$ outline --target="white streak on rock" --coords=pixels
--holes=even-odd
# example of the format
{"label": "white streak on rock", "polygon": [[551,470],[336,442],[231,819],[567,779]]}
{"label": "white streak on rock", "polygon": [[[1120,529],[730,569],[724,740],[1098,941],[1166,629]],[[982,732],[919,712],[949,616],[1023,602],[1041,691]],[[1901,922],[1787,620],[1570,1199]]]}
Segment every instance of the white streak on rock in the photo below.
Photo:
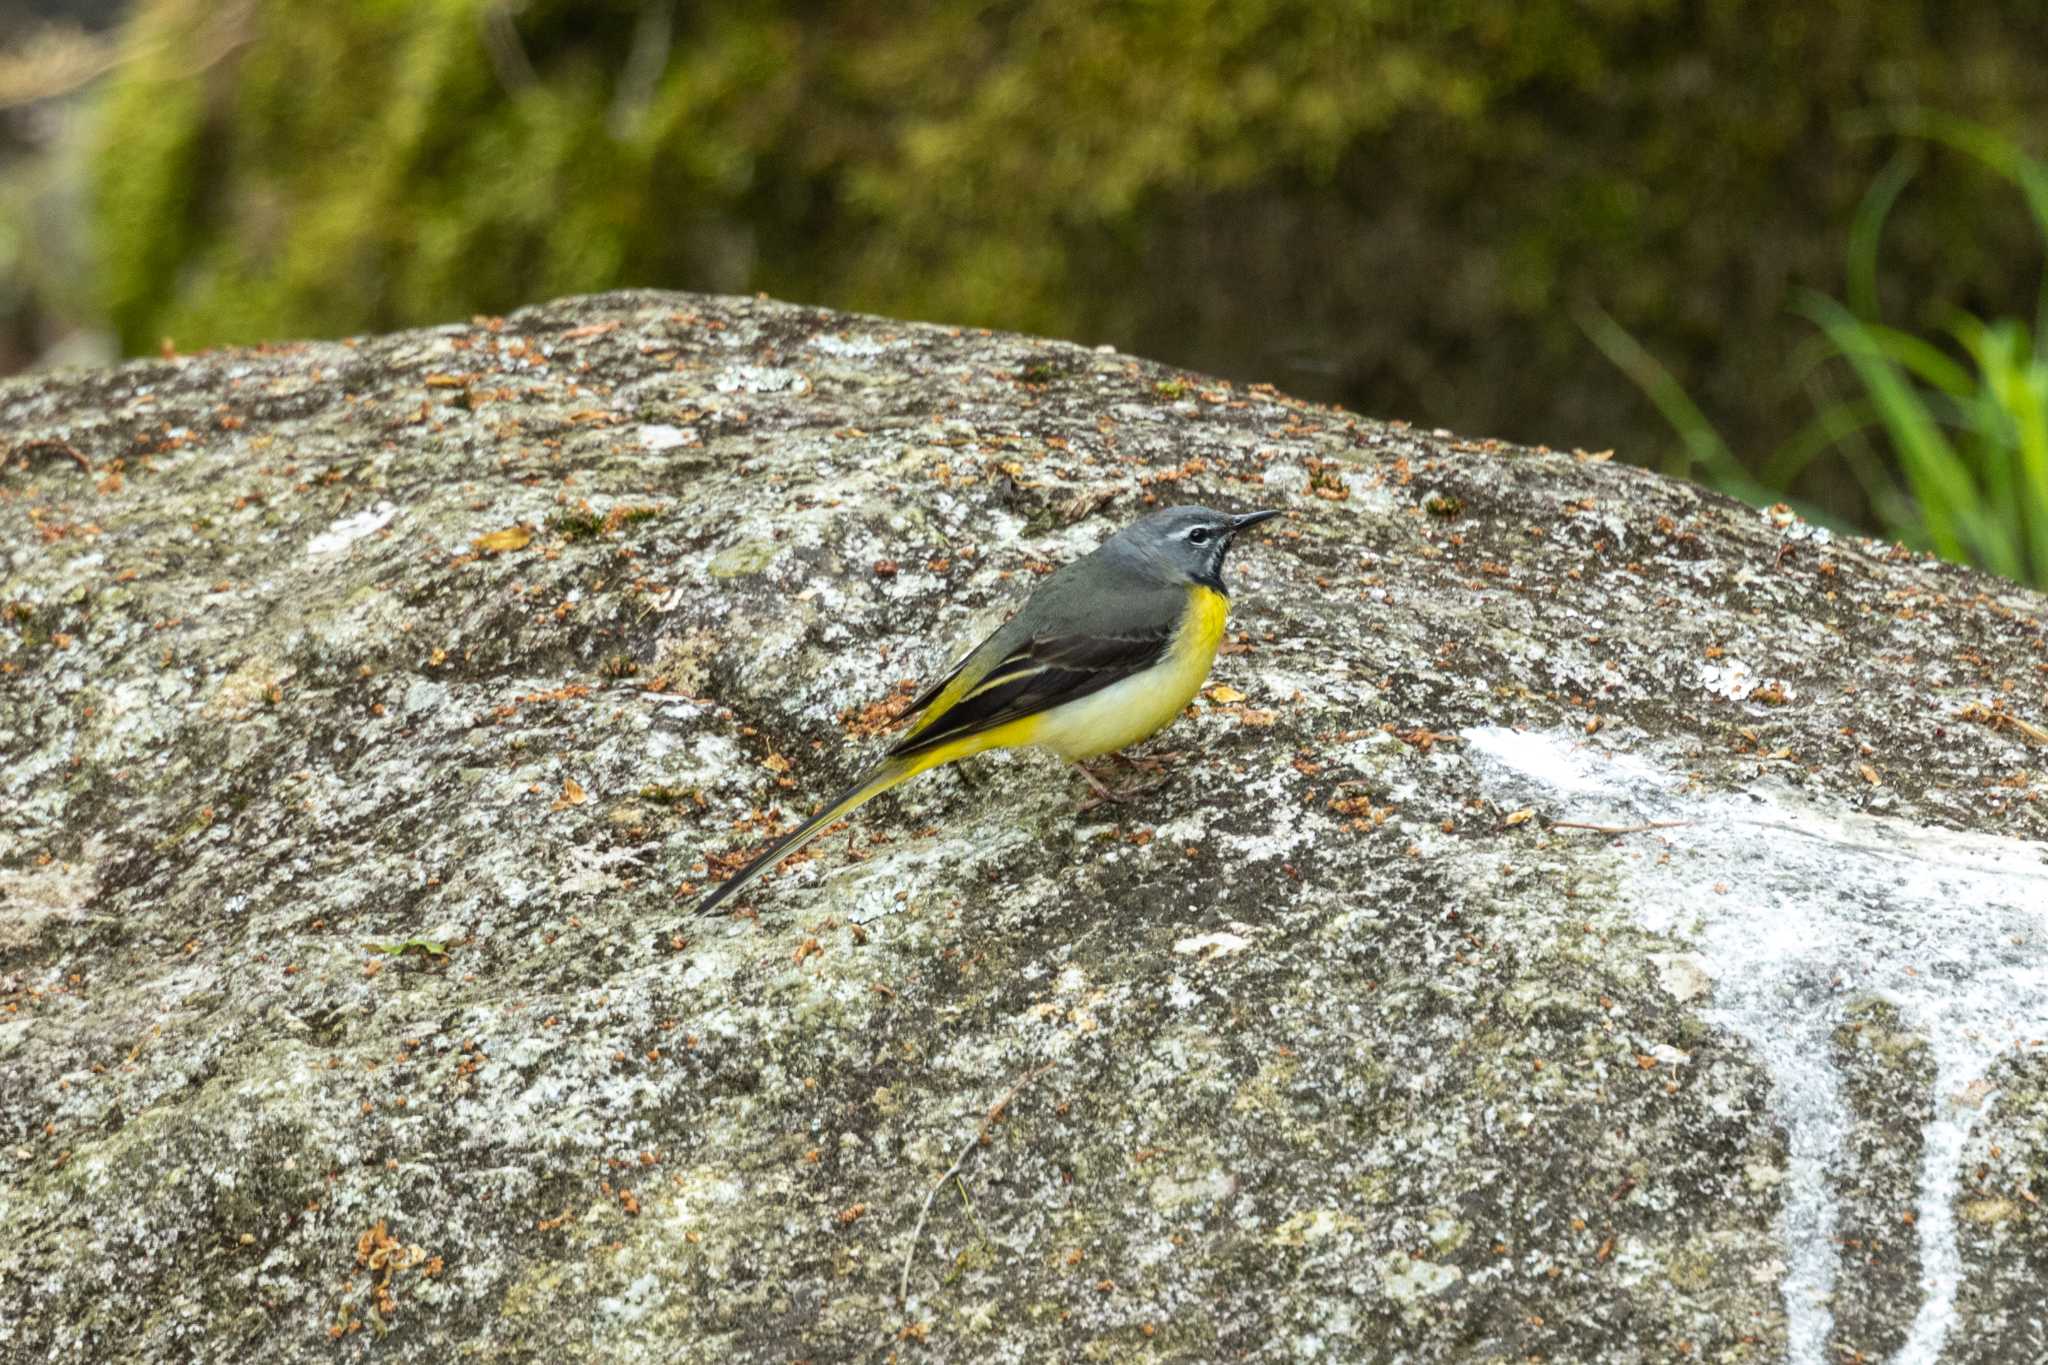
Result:
{"label": "white streak on rock", "polygon": [[661,451],[692,443],[695,438],[692,430],[669,424],[644,424],[637,428],[637,435],[643,448],[652,451]]}
{"label": "white streak on rock", "polygon": [[1915,1230],[1920,1242],[1922,1299],[1896,1365],[1933,1365],[1955,1324],[1962,1268],[1954,1217],[1961,1151],[1977,1109],[1952,1097],[1977,1094],[1992,1063],[2015,1040],[2048,1030],[2048,868],[2048,848],[2030,842],[1963,833],[1820,806],[1783,787],[1744,794],[1682,795],[1682,780],[1631,757],[1604,755],[1573,736],[1482,728],[1463,732],[1467,751],[1504,804],[1535,804],[1552,818],[1619,826],[1655,821],[1685,822],[1650,833],[1670,848],[1669,862],[1622,860],[1623,892],[1647,929],[1687,941],[1714,990],[1704,1018],[1744,1039],[1765,1065],[1790,1151],[1782,1218],[1789,1359],[1799,1365],[1824,1361],[1832,1319],[1827,1303],[1836,1274],[1836,1212],[1827,1176],[1840,1157],[1850,1122],[1829,1048],[1843,1004],[1861,993],[1884,997],[1931,1049],[1936,1066],[1934,1115],[1925,1133]]}
{"label": "white streak on rock", "polygon": [[341,554],[356,542],[383,529],[396,517],[397,509],[389,502],[380,502],[371,508],[348,517],[338,519],[308,543],[307,556],[315,559]]}
{"label": "white streak on rock", "polygon": [[1224,930],[1210,933],[1181,939],[1173,945],[1173,950],[1180,954],[1200,954],[1204,960],[1210,960],[1241,951],[1250,946],[1250,940]]}

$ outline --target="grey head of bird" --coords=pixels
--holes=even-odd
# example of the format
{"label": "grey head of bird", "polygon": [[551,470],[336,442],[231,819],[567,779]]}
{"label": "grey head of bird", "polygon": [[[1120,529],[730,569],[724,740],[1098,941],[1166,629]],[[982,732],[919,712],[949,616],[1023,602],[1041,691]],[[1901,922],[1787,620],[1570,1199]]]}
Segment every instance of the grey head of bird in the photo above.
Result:
{"label": "grey head of bird", "polygon": [[1146,515],[1107,540],[1095,554],[1164,582],[1202,585],[1220,593],[1226,591],[1220,574],[1236,533],[1281,514],[1280,508],[1235,515],[1195,504],[1160,510]]}

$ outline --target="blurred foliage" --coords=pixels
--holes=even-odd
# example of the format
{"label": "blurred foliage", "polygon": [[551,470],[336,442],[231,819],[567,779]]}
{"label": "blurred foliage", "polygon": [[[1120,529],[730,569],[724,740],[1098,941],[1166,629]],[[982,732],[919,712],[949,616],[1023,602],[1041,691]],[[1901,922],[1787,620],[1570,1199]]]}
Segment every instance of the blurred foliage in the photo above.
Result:
{"label": "blurred foliage", "polygon": [[[389,328],[625,283],[739,291],[1100,341],[1393,416],[1530,440],[1648,450],[1669,441],[1653,408],[1587,345],[1578,321],[1597,309],[1653,349],[1743,451],[1811,413],[1793,361],[1811,329],[1786,308],[1795,285],[1842,292],[1841,235],[1897,144],[1872,111],[1926,104],[2021,133],[2048,103],[2048,8],[2033,0],[1792,6],[1758,0],[1358,0],[1349,4],[1283,0],[909,0],[905,3],[370,0],[330,7],[279,0],[141,0],[103,107],[96,204],[106,303],[129,349]],[[1889,207],[1885,304],[1924,325],[1944,306],[1997,315],[2039,260],[2028,220],[1994,182],[1940,163]],[[1800,471],[1800,494],[1854,519],[1870,513],[1865,486],[1818,461]]]}
{"label": "blurred foliage", "polygon": [[[95,324],[100,312],[88,259],[82,137],[77,134],[79,94],[112,66],[113,40],[69,22],[50,22],[0,6],[0,376],[42,361],[86,361],[111,359]],[[78,0],[90,11],[93,0]]]}
{"label": "blurred foliage", "polygon": [[[1935,340],[1880,320],[1880,248],[1890,211],[1920,168],[1919,146],[1897,156],[1867,192],[1849,237],[1849,306],[1813,291],[1801,291],[1798,307],[1819,329],[1809,360],[1820,393],[1826,366],[1846,372],[1856,391],[1821,399],[1814,419],[1777,449],[1754,475],[1740,463],[1714,426],[1647,350],[1605,312],[1589,308],[1581,316],[1590,337],[1653,401],[1680,437],[1683,451],[1665,467],[1678,476],[1698,475],[1736,495],[1758,501],[1796,482],[1816,460],[1835,459],[1860,484],[1881,528],[1908,544],[2048,587],[2048,312],[2048,274],[2035,297],[2032,322],[2006,316],[1987,322],[1961,309],[1949,311]],[[1991,130],[1948,115],[1908,109],[1896,117],[1901,130],[1960,151],[2018,190],[2044,243],[2048,243],[2048,167]]]}

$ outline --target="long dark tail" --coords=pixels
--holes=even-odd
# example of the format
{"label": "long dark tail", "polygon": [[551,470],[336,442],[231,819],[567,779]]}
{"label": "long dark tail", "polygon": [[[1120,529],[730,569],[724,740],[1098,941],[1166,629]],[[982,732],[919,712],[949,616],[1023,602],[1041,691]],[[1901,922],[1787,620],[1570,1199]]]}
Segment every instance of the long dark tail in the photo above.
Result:
{"label": "long dark tail", "polygon": [[700,900],[694,913],[708,913],[762,875],[782,859],[799,851],[822,831],[869,800],[934,765],[931,754],[909,758],[887,758],[875,766],[869,773],[830,801],[823,810],[794,831],[779,838],[749,864]]}

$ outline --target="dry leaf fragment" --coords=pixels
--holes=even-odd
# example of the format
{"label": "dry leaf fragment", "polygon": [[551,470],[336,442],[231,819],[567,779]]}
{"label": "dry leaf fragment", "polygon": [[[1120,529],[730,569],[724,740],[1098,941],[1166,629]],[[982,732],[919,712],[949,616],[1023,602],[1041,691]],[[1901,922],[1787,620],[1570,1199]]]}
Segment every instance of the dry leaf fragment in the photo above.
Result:
{"label": "dry leaf fragment", "polygon": [[1438,742],[1461,743],[1461,738],[1454,733],[1432,731],[1419,726],[1406,732],[1399,732],[1391,722],[1382,725],[1382,730],[1417,748],[1426,753]]}
{"label": "dry leaf fragment", "polygon": [[1233,703],[1245,700],[1245,694],[1227,685],[1218,685],[1209,689],[1206,694],[1211,701],[1219,703]]}
{"label": "dry leaf fragment", "polygon": [[1504,824],[1508,827],[1518,826],[1531,820],[1535,814],[1533,807],[1528,807],[1512,812],[1505,817]]}
{"label": "dry leaf fragment", "polygon": [[515,551],[525,548],[532,540],[533,530],[525,525],[515,525],[480,536],[472,542],[473,548],[481,553],[490,554]]}
{"label": "dry leaf fragment", "polygon": [[1975,721],[1995,730],[2010,729],[2016,731],[2035,744],[2048,744],[2048,731],[2019,718],[2008,710],[2002,698],[1988,706],[1979,702],[1968,703],[1955,713],[1957,719]]}
{"label": "dry leaf fragment", "polygon": [[572,806],[583,804],[587,799],[586,791],[574,778],[566,778],[560,797],[556,800],[551,809],[559,811]]}
{"label": "dry leaf fragment", "polygon": [[1874,787],[1882,785],[1882,779],[1879,773],[1871,766],[1867,764],[1861,764],[1858,769],[1859,773],[1867,783]]}

